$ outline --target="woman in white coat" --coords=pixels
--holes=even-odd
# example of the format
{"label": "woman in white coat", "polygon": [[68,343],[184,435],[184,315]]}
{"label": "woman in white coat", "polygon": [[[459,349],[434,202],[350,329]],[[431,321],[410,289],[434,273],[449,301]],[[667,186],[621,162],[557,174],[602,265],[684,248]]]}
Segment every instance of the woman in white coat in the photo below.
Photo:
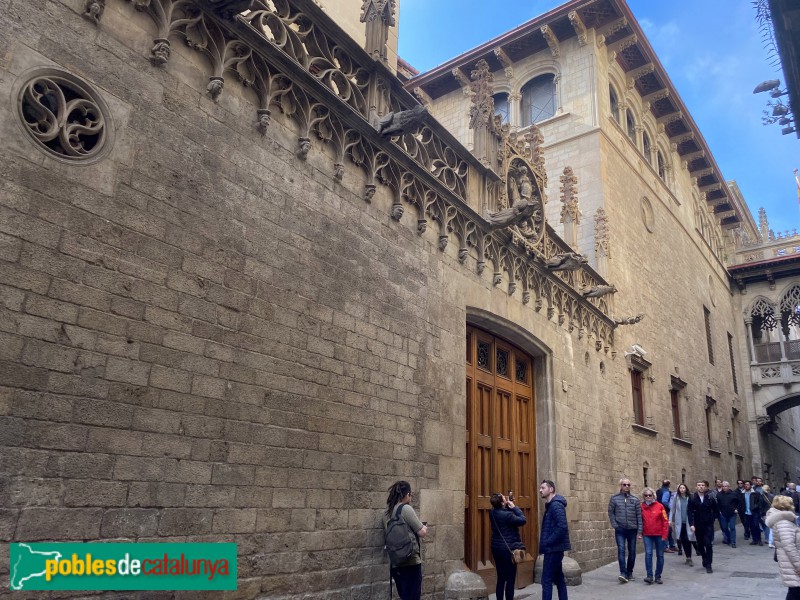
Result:
{"label": "woman in white coat", "polygon": [[781,578],[784,585],[789,588],[785,600],[800,600],[800,549],[797,542],[798,527],[795,522],[794,504],[792,498],[785,496],[775,496],[772,502],[772,507],[766,513],[766,525],[772,529]]}
{"label": "woman in white coat", "polygon": [[686,557],[685,564],[693,567],[692,554],[692,546],[695,541],[695,536],[688,523],[688,501],[690,496],[687,486],[681,482],[678,487],[676,492],[670,502],[670,508],[669,520],[675,538],[685,554]]}

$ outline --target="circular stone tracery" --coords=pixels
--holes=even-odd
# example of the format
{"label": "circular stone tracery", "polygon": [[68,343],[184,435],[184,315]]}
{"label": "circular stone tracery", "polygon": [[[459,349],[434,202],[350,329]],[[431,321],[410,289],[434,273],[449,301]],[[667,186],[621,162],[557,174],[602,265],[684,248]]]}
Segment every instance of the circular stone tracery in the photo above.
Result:
{"label": "circular stone tracery", "polygon": [[17,95],[17,109],[23,126],[38,147],[52,157],[72,163],[88,163],[97,161],[107,152],[111,145],[110,112],[100,96],[87,83],[68,73],[54,68],[33,70],[21,86]]}

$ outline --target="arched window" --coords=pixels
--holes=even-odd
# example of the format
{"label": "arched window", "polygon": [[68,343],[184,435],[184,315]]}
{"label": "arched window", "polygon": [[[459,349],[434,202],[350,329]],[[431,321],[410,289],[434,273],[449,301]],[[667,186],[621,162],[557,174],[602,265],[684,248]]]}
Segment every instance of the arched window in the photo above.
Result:
{"label": "arched window", "polygon": [[627,135],[634,145],[636,145],[636,125],[635,120],[631,111],[627,109],[626,114],[626,127]]}
{"label": "arched window", "polygon": [[665,179],[665,164],[662,152],[659,149],[657,152],[657,169],[659,177],[663,180]]}
{"label": "arched window", "polygon": [[651,142],[648,134],[645,130],[643,133],[643,153],[648,163],[652,165],[652,153]]}
{"label": "arched window", "polygon": [[524,85],[521,90],[522,100],[521,121],[520,126],[526,127],[554,116],[556,104],[555,99],[555,74],[546,74],[536,77]]}
{"label": "arched window", "polygon": [[620,122],[619,105],[618,97],[613,87],[609,85],[609,91],[611,114],[615,121]]}
{"label": "arched window", "polygon": [[502,123],[507,123],[509,119],[509,110],[508,93],[498,93],[493,96],[494,104],[494,114],[501,116]]}

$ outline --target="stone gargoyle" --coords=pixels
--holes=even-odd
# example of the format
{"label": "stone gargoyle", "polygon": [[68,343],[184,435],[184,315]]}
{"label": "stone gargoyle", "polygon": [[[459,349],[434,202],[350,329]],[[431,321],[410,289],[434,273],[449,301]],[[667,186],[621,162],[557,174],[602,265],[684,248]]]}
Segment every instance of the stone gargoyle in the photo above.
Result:
{"label": "stone gargoyle", "polygon": [[612,285],[598,285],[596,286],[589,287],[581,289],[581,294],[584,298],[601,297],[608,294],[612,294],[617,292],[616,286]]}
{"label": "stone gargoyle", "polygon": [[556,255],[546,261],[547,268],[552,271],[571,270],[576,270],[588,263],[588,259],[580,254],[572,252],[568,252]]}
{"label": "stone gargoyle", "polygon": [[390,112],[383,116],[378,122],[376,126],[377,132],[386,137],[401,135],[405,133],[411,133],[417,130],[422,124],[424,119],[427,114],[427,108],[423,105],[419,105],[409,110],[394,112]]}
{"label": "stone gargoyle", "polygon": [[631,325],[639,323],[645,316],[643,313],[640,313],[635,316],[627,318],[619,319],[614,318],[614,323],[619,326],[622,325]]}

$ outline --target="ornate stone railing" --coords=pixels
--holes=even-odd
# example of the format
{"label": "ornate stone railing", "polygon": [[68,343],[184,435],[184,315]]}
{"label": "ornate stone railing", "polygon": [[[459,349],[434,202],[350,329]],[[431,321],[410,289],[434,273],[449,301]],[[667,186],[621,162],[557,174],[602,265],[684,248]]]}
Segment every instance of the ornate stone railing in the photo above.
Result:
{"label": "ornate stone railing", "polygon": [[[392,219],[401,220],[408,205],[415,211],[417,231],[422,235],[431,224],[437,228],[439,249],[444,251],[453,236],[459,245],[458,258],[463,263],[470,254],[475,255],[478,274],[492,263],[494,285],[501,285],[506,274],[509,295],[521,288],[521,301],[542,309],[582,337],[595,338],[595,349],[608,351],[613,345],[615,324],[604,296],[592,297],[585,290],[606,286],[602,278],[584,262],[562,271],[556,261],[573,251],[543,220],[535,245],[507,229],[491,228],[486,219],[470,206],[496,206],[507,186],[494,171],[480,162],[420,106],[382,62],[370,56],[311,0],[118,0],[148,14],[158,29],[148,57],[156,67],[168,68],[172,40],[180,39],[207,58],[210,70],[206,92],[215,102],[223,95],[228,74],[256,92],[255,127],[266,136],[276,111],[298,126],[297,157],[305,159],[315,142],[333,149],[332,177],[341,182],[346,158],[366,171],[364,201],[371,201],[379,183],[393,190]],[[540,146],[519,141],[504,151],[532,154],[526,160],[535,162]]]}
{"label": "ornate stone railing", "polygon": [[788,385],[795,383],[800,383],[800,360],[789,360],[783,361],[756,364],[751,366],[751,376],[753,385],[760,386],[771,385],[775,384]]}

